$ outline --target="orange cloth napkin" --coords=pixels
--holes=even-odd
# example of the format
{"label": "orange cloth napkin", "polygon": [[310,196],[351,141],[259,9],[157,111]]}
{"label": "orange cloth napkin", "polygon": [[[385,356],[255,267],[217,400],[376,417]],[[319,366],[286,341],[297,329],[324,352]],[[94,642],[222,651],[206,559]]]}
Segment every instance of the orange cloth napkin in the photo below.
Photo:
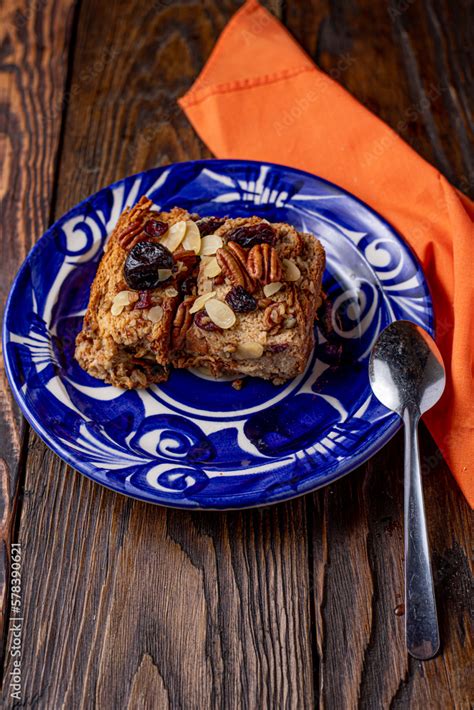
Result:
{"label": "orange cloth napkin", "polygon": [[[424,266],[434,300],[437,328],[437,340],[447,368],[447,389],[440,402],[426,417],[429,428],[470,504],[474,508],[474,486],[472,472],[474,445],[473,333],[472,329],[474,257],[474,204],[450,185],[442,175],[413,151],[395,132],[361,105],[339,85],[318,69],[280,23],[255,0],[249,0],[235,15],[224,30],[207,64],[191,89],[179,102],[195,129],[213,153],[220,158],[243,158],[275,162],[306,170],[336,183],[362,199],[383,215],[407,240]],[[422,461],[425,470],[430,468],[430,461]]]}

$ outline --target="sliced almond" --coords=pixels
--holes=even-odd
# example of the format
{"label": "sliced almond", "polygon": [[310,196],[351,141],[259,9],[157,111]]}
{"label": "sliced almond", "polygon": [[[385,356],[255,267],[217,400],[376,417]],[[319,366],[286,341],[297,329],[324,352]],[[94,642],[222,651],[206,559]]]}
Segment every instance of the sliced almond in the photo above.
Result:
{"label": "sliced almond", "polygon": [[217,250],[223,247],[223,241],[221,237],[215,234],[210,234],[205,236],[201,239],[201,243],[200,256],[210,256],[216,254]]}
{"label": "sliced almond", "polygon": [[187,225],[186,221],[182,220],[170,226],[168,230],[162,238],[161,237],[160,243],[167,248],[172,252],[176,251],[183,241],[185,237],[187,229]]}
{"label": "sliced almond", "polygon": [[162,319],[163,315],[163,308],[159,305],[157,305],[151,308],[150,308],[147,314],[147,319],[153,323],[157,323]]}
{"label": "sliced almond", "polygon": [[292,261],[288,259],[283,259],[282,262],[284,275],[284,279],[287,281],[294,282],[299,280],[301,276],[301,272],[298,266]]}
{"label": "sliced almond", "polygon": [[119,305],[125,306],[138,300],[138,294],[127,290],[118,292],[114,298],[114,304]]}
{"label": "sliced almond", "polygon": [[158,277],[160,282],[163,282],[169,279],[172,275],[172,270],[170,269],[158,269]]}
{"label": "sliced almond", "polygon": [[138,300],[138,294],[132,291],[123,290],[116,294],[112,303],[111,312],[113,316],[117,316],[123,311],[124,307],[131,304]]}
{"label": "sliced almond", "polygon": [[186,229],[184,238],[182,243],[185,250],[191,250],[198,254],[200,253],[201,245],[201,238],[199,228],[196,223],[191,220],[185,222]]}
{"label": "sliced almond", "polygon": [[248,342],[244,342],[239,344],[235,353],[234,357],[238,359],[257,359],[262,357],[264,350],[263,346],[259,343],[250,341]]}
{"label": "sliced almond", "polygon": [[209,278],[213,278],[221,273],[221,268],[218,263],[216,258],[214,256],[205,266],[203,272],[205,277]]}
{"label": "sliced almond", "polygon": [[194,303],[189,312],[193,314],[197,312],[202,309],[207,301],[212,298],[216,295],[216,291],[211,291],[211,292],[203,294],[197,297]]}
{"label": "sliced almond", "polygon": [[236,317],[234,311],[224,302],[214,298],[212,298],[206,302],[205,309],[208,315],[215,325],[216,325],[223,329],[229,329],[236,323]]}
{"label": "sliced almond", "polygon": [[111,309],[111,313],[113,316],[117,316],[121,314],[124,309],[124,306],[122,305],[117,304],[113,303]]}
{"label": "sliced almond", "polygon": [[178,291],[173,287],[169,287],[164,290],[164,295],[170,298],[172,298],[178,296]]}
{"label": "sliced almond", "polygon": [[291,329],[295,327],[296,323],[297,322],[295,317],[290,317],[284,320],[284,327],[287,329]]}
{"label": "sliced almond", "polygon": [[264,295],[267,297],[273,296],[275,294],[281,289],[283,284],[280,282],[273,282],[264,286],[263,289]]}

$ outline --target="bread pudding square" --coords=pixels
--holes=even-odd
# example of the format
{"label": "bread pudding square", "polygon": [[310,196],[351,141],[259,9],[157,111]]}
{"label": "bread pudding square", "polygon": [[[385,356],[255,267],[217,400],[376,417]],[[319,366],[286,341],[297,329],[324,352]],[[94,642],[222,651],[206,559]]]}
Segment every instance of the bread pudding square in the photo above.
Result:
{"label": "bread pudding square", "polygon": [[321,300],[321,285],[325,262],[325,251],[314,235],[299,232],[293,227],[284,223],[270,223],[258,217],[226,219],[208,240],[214,239],[215,253],[212,248],[202,250],[197,283],[197,297],[189,303],[188,310],[195,318],[186,333],[182,351],[173,353],[173,362],[180,367],[205,367],[214,375],[255,376],[280,384],[304,371],[314,344],[314,323]]}
{"label": "bread pudding square", "polygon": [[[91,375],[118,387],[128,388],[143,387],[166,380],[169,372],[173,322],[179,303],[182,283],[191,273],[198,261],[194,250],[186,250],[182,246],[187,227],[191,221],[189,213],[177,207],[168,212],[156,212],[149,198],[143,197],[136,205],[122,214],[108,241],[93,284],[82,330],[77,337],[75,356],[80,365]],[[167,244],[175,249],[162,248]],[[129,261],[135,253],[135,261]]]}

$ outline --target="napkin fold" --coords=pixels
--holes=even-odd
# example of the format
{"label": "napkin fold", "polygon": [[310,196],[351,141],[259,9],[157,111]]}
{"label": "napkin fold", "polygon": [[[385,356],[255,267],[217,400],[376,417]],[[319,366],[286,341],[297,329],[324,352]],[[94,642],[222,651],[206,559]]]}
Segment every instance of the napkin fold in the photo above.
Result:
{"label": "napkin fold", "polygon": [[[281,24],[255,0],[248,0],[230,21],[220,37],[208,62],[190,90],[179,102],[196,131],[212,152],[219,158],[243,158],[279,163],[308,171],[338,184],[372,206],[396,228],[410,245],[423,265],[433,298],[436,319],[437,339],[447,370],[447,388],[439,404],[425,416],[429,428],[468,501],[474,508],[474,486],[472,467],[474,457],[473,314],[474,306],[474,203],[458,191],[432,166],[427,163],[402,140],[399,135],[366,109],[338,84],[318,69]],[[434,462],[422,461],[423,469],[427,471]]]}

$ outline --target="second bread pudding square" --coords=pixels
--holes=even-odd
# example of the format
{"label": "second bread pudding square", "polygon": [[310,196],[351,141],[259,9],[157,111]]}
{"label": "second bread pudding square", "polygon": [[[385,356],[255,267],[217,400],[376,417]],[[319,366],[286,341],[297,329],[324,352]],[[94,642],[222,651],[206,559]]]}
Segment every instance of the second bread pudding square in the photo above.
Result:
{"label": "second bread pudding square", "polygon": [[[205,367],[214,375],[249,375],[263,378],[278,384],[303,373],[314,344],[314,322],[321,299],[321,285],[325,262],[324,249],[313,235],[299,232],[287,223],[270,223],[258,217],[228,219],[208,237],[209,257],[203,248],[197,283],[197,299],[191,299],[181,307],[195,317],[188,330],[181,350],[173,355],[177,367]],[[213,238],[218,247],[213,254]]]}
{"label": "second bread pudding square", "polygon": [[[186,209],[174,208],[168,212],[156,212],[150,199],[143,197],[136,205],[122,214],[108,241],[91,289],[90,298],[82,329],[77,338],[75,356],[81,366],[92,375],[118,387],[128,388],[143,387],[165,381],[169,376],[171,353],[174,346],[172,339],[175,314],[182,296],[183,282],[190,277],[199,260],[193,250],[187,250],[183,245],[182,237],[189,224],[200,242],[199,232]],[[147,261],[153,252],[162,258],[161,268],[153,265],[147,269]],[[173,242],[179,242],[179,249],[173,248]]]}

